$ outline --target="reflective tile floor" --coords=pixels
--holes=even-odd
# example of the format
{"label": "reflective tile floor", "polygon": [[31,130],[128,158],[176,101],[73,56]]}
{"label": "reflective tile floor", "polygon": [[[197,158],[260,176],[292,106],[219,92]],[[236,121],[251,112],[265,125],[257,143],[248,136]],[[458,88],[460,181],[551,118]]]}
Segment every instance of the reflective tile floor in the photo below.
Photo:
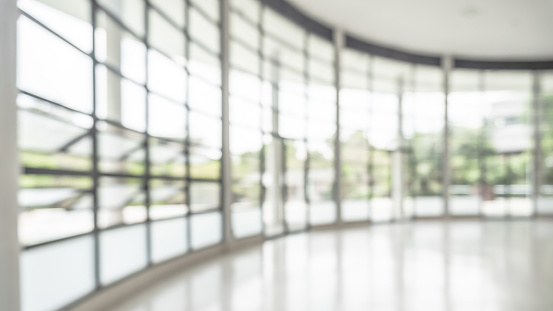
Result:
{"label": "reflective tile floor", "polygon": [[553,311],[553,221],[541,220],[537,221],[486,221],[424,222],[356,227],[337,231],[322,231],[294,235],[266,242],[262,245],[214,259],[193,267],[133,297],[112,310],[119,311],[174,311],[190,310],[213,311],[284,310],[313,311],[336,310],[458,311],[496,310],[501,311]]}

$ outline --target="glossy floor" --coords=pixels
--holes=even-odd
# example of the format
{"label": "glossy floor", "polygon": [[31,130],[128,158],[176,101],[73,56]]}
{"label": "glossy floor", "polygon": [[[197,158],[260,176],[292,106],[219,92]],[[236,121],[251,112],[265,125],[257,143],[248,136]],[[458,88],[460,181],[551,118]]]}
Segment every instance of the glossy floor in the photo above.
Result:
{"label": "glossy floor", "polygon": [[305,311],[344,310],[450,311],[457,310],[540,311],[553,310],[553,222],[547,220],[531,221],[486,221],[424,222],[356,227],[335,231],[321,231],[289,236],[285,238],[268,241],[261,245],[211,260],[187,270],[135,296],[114,309],[118,311],[147,311],[200,310],[204,311],[291,310]]}

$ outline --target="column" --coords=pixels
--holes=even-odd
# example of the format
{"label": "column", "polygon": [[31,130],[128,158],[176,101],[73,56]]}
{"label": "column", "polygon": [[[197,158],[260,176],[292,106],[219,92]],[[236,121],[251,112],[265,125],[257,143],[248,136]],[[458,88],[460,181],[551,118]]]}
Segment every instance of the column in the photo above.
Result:
{"label": "column", "polygon": [[20,248],[17,235],[18,211],[17,197],[19,170],[17,142],[16,71],[16,22],[18,14],[15,0],[0,0],[0,48],[0,87],[0,225],[0,309],[20,311],[19,276],[19,252]]}

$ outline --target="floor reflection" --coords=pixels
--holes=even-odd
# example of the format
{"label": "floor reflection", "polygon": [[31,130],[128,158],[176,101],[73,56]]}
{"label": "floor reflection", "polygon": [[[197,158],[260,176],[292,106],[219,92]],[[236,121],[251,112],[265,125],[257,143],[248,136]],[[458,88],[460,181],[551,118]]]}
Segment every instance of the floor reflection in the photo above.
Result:
{"label": "floor reflection", "polygon": [[348,310],[441,311],[482,310],[521,311],[553,310],[553,222],[544,221],[491,221],[421,222],[406,224],[378,225],[294,235],[266,242],[262,245],[209,261],[186,271],[137,295],[113,310],[120,311],[170,311],[175,310],[228,311],[269,310],[273,311],[294,310]]}

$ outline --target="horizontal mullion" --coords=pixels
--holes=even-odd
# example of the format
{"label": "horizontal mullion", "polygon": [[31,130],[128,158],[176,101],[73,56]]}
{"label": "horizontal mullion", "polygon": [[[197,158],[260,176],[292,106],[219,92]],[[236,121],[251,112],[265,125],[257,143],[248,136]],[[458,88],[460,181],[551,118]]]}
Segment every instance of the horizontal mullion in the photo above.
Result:
{"label": "horizontal mullion", "polygon": [[288,42],[276,36],[270,32],[268,32],[265,30],[263,30],[263,32],[264,36],[268,37],[280,44],[284,47],[291,51],[296,52],[303,55],[304,54],[304,50],[295,46]]}
{"label": "horizontal mullion", "polygon": [[308,76],[308,81],[311,82],[313,81],[316,82],[323,84],[328,85],[333,87],[334,85],[334,81],[329,81],[324,79],[317,76],[311,75]]}
{"label": "horizontal mullion", "polygon": [[230,68],[231,66],[233,70],[252,75],[258,78],[262,81],[261,77],[260,77],[259,73],[254,73],[251,71],[244,68],[240,65],[238,65],[232,62],[230,62]]}
{"label": "horizontal mullion", "polygon": [[254,28],[258,29],[259,28],[259,24],[253,20],[239,9],[235,8],[231,5],[230,8],[230,12]]}
{"label": "horizontal mullion", "polygon": [[217,208],[208,209],[194,212],[190,209],[188,216],[192,216],[196,215],[207,214],[217,212],[223,212],[223,208],[221,207],[215,207]]}
{"label": "horizontal mullion", "polygon": [[220,178],[216,179],[202,178],[192,178],[190,177],[186,179],[190,182],[205,183],[222,183],[222,179]]}
{"label": "horizontal mullion", "polygon": [[155,95],[160,97],[165,100],[177,105],[179,105],[183,107],[188,108],[188,106],[186,102],[181,102],[174,99],[164,94],[157,91],[154,91],[150,89],[147,89],[147,93]]}
{"label": "horizontal mullion", "polygon": [[87,128],[81,127],[66,120],[57,116],[57,115],[49,113],[45,111],[40,110],[36,110],[25,107],[18,107],[19,110],[26,111],[33,114],[39,115],[43,117],[58,121],[63,123],[69,127],[77,128],[85,132],[89,132],[93,129],[91,128]]}
{"label": "horizontal mullion", "polygon": [[[176,181],[185,181],[185,177],[183,176],[178,177],[174,176],[166,175],[160,175],[152,174],[147,178],[150,180],[157,180]],[[183,164],[182,166],[184,166]]]}
{"label": "horizontal mullion", "polygon": [[84,51],[80,48],[78,47],[67,39],[62,36],[38,20],[28,13],[23,10],[20,9],[21,14],[26,17],[50,33],[63,41],[83,54],[84,54],[92,58],[93,56],[92,54]]}
{"label": "horizontal mullion", "polygon": [[[209,22],[219,28],[221,27],[221,25],[220,21],[215,20],[206,12],[200,7],[193,2],[192,2],[188,0],[186,1],[188,5],[188,6],[201,15]],[[198,0],[200,1],[202,0]]]}
{"label": "horizontal mullion", "polygon": [[202,42],[198,39],[191,35],[190,35],[189,39],[191,43],[195,45],[201,49],[205,52],[218,59],[220,59],[221,55],[220,52],[213,51]]}
{"label": "horizontal mullion", "polygon": [[210,87],[216,88],[222,91],[222,87],[221,85],[209,80],[202,76],[197,75],[193,73],[189,73],[189,78],[197,79],[207,84],[209,84]]}
{"label": "horizontal mullion", "polygon": [[202,115],[202,116],[222,122],[222,116],[220,115],[216,115],[216,114],[203,111],[190,107],[189,110],[194,113],[197,114]]}
{"label": "horizontal mullion", "polygon": [[157,14],[159,15],[168,23],[175,29],[185,34],[186,30],[185,28],[179,25],[163,11],[155,5],[150,2],[152,1],[146,1],[147,7],[148,7]]}
{"label": "horizontal mullion", "polygon": [[147,45],[146,39],[145,36],[140,36],[129,27],[118,17],[99,3],[95,1],[95,4],[99,10],[100,10],[104,13],[111,19],[120,27],[127,32],[137,39],[139,41]]}
{"label": "horizontal mullion", "polygon": [[84,237],[88,235],[92,235],[93,231],[91,231],[84,233],[70,236],[57,239],[44,242],[36,243],[35,244],[23,245],[23,250],[28,250],[43,247],[54,244],[79,238]]}
{"label": "horizontal mullion", "polygon": [[[127,131],[132,132],[136,134],[147,136],[149,136],[147,132],[145,132],[133,129],[128,128],[124,126],[121,122],[109,119],[105,119],[97,118],[97,121],[102,122],[108,123],[109,125],[114,126],[120,129]],[[102,132],[102,130],[97,130],[100,132]]]}
{"label": "horizontal mullion", "polygon": [[[189,70],[187,65],[180,64],[174,60],[174,58],[154,45],[146,44],[148,50],[152,50],[160,54],[171,61],[174,65],[182,69],[187,73],[189,73]],[[183,55],[182,55],[183,57],[185,56]]]}
{"label": "horizontal mullion", "polygon": [[47,103],[72,112],[92,117],[92,114],[90,113],[85,112],[77,110],[73,108],[68,107],[64,105],[45,98],[27,91],[19,89],[19,93],[26,95]]}
{"label": "horizontal mullion", "polygon": [[334,70],[335,64],[334,66],[335,60],[330,61],[316,55],[314,55],[308,52],[307,54],[307,58],[311,61],[315,61],[317,63],[321,65],[330,65]]}
{"label": "horizontal mullion", "polygon": [[[251,126],[253,125],[248,125],[238,122],[232,122],[231,120],[230,124],[231,128],[234,127],[244,129],[248,129],[254,131],[260,131],[261,133],[261,127]],[[232,140],[231,143],[232,145]]]}
{"label": "horizontal mullion", "polygon": [[96,61],[96,66],[103,66],[107,69],[112,73],[116,75],[120,78],[124,79],[132,83],[145,89],[148,89],[148,87],[145,83],[141,83],[131,78],[126,76],[122,73],[120,69],[113,65],[105,62]]}
{"label": "horizontal mullion", "polygon": [[155,219],[151,219],[150,222],[153,223],[158,223],[166,221],[169,221],[179,219],[183,219],[183,220],[187,218],[189,214],[188,210],[186,213],[187,214],[182,215],[165,218]]}
{"label": "horizontal mullion", "polygon": [[345,66],[341,66],[341,71],[342,73],[346,73],[353,74],[365,77],[370,79],[371,77],[370,73],[365,70],[363,70],[356,68]]}
{"label": "horizontal mullion", "polygon": [[52,169],[43,168],[27,167],[23,167],[23,171],[25,175],[50,175],[69,176],[93,177],[93,172],[91,171],[76,171],[72,170]]}
{"label": "horizontal mullion", "polygon": [[298,69],[280,61],[279,63],[279,67],[294,73],[297,74],[303,78],[303,84],[305,84],[306,80],[306,73],[304,69]]}
{"label": "horizontal mullion", "polygon": [[[199,143],[193,143],[191,142],[187,144],[191,147],[197,147],[199,148],[212,150],[222,152],[222,147],[218,147],[206,145]],[[192,153],[190,154],[194,154],[196,153]]]}
{"label": "horizontal mullion", "polygon": [[253,105],[258,106],[261,108],[265,107],[264,106],[261,100],[254,100],[250,98],[248,98],[240,94],[237,94],[233,92],[230,92],[229,97],[232,98],[234,97],[235,98],[238,100],[246,103],[253,106]]}
{"label": "horizontal mullion", "polygon": [[262,53],[259,49],[251,45],[241,38],[233,35],[234,34],[229,34],[230,40],[235,43],[239,45],[253,54],[257,54],[258,55]]}
{"label": "horizontal mullion", "polygon": [[[148,221],[147,220],[143,220],[145,221],[129,224],[122,223],[98,229],[99,232],[105,232],[113,230],[136,226],[140,225],[144,225],[148,223]],[[107,209],[99,208],[98,211],[106,210]]]}
{"label": "horizontal mullion", "polygon": [[[234,213],[246,212],[248,211],[261,209],[261,206],[249,206],[247,207],[235,208],[231,208],[231,212]],[[246,203],[244,202],[232,202],[231,205],[235,203]],[[260,202],[256,202],[254,203],[258,203]]]}

